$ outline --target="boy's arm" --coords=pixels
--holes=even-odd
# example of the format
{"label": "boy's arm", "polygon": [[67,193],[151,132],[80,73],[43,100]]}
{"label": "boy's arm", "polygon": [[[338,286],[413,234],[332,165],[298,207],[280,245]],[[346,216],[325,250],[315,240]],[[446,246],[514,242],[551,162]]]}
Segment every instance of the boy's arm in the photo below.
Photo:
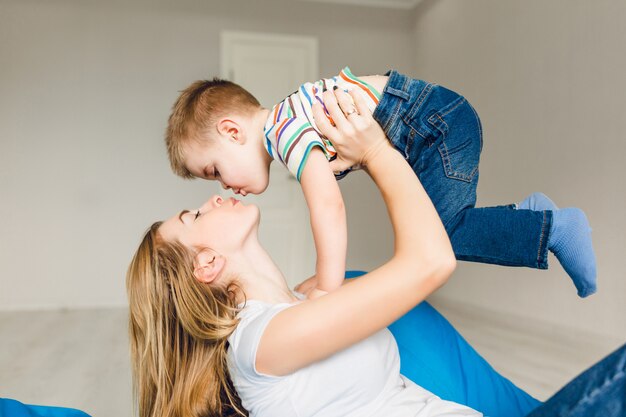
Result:
{"label": "boy's arm", "polygon": [[339,187],[326,157],[321,149],[314,146],[311,150],[303,170],[300,180],[304,195],[309,209],[311,225],[317,254],[316,269],[317,287],[310,293],[309,298],[313,298],[340,287],[344,279],[347,244],[347,231],[345,207]]}

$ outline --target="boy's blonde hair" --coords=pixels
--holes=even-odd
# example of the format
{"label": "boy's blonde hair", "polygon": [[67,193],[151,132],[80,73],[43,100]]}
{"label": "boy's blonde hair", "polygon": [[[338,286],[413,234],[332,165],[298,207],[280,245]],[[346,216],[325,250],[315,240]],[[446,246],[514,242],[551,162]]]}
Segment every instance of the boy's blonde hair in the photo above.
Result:
{"label": "boy's blonde hair", "polygon": [[246,115],[261,107],[257,99],[250,93],[242,87],[232,82],[215,77],[213,80],[200,80],[193,83],[182,92],[173,106],[166,131],[165,140],[169,159],[171,167],[175,174],[186,179],[195,178],[185,165],[184,146],[190,140],[200,140],[203,134],[217,122],[219,118],[227,114],[235,114]]}

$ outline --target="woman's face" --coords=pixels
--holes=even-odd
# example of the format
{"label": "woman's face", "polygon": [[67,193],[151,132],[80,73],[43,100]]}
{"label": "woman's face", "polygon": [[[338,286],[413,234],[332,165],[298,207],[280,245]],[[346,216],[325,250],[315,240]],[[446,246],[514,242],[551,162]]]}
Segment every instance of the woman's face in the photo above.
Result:
{"label": "woman's face", "polygon": [[159,233],[164,240],[172,242],[177,241],[192,249],[210,248],[222,254],[232,253],[241,248],[246,240],[251,236],[255,236],[259,219],[259,209],[253,205],[246,205],[233,198],[225,199],[216,195],[205,202],[199,209],[185,210],[165,221],[159,228]]}

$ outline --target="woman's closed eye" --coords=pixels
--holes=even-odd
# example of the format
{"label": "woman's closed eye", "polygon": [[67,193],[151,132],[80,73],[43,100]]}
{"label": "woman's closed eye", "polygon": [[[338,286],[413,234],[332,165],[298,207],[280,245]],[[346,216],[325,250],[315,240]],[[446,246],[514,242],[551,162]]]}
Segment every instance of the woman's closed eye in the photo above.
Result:
{"label": "woman's closed eye", "polygon": [[194,220],[195,221],[200,215],[200,210],[198,210],[195,215]]}

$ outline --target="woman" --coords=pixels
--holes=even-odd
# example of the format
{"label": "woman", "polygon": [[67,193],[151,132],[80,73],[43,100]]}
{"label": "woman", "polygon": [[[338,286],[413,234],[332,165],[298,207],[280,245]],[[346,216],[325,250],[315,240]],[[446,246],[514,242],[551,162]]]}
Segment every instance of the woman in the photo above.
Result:
{"label": "woman", "polygon": [[[127,280],[130,305],[130,332],[135,384],[141,417],[222,415],[223,410],[262,416],[290,416],[301,415],[342,416],[386,415],[395,416],[475,416],[482,415],[466,406],[441,399],[401,376],[397,345],[386,328],[443,284],[454,270],[455,260],[445,230],[416,176],[397,151],[393,150],[357,94],[352,96],[359,114],[353,112],[348,96],[337,90],[338,106],[331,91],[324,100],[337,127],[320,123],[320,128],[338,148],[340,158],[334,163],[336,170],[357,164],[364,166],[382,192],[396,237],[393,257],[378,269],[319,299],[302,301],[290,291],[281,273],[257,240],[258,208],[230,199],[212,198],[196,211],[184,211],[162,223],[155,224],[146,235],[130,265]],[[341,108],[351,115],[344,118]],[[233,384],[242,400],[240,405]]]}

